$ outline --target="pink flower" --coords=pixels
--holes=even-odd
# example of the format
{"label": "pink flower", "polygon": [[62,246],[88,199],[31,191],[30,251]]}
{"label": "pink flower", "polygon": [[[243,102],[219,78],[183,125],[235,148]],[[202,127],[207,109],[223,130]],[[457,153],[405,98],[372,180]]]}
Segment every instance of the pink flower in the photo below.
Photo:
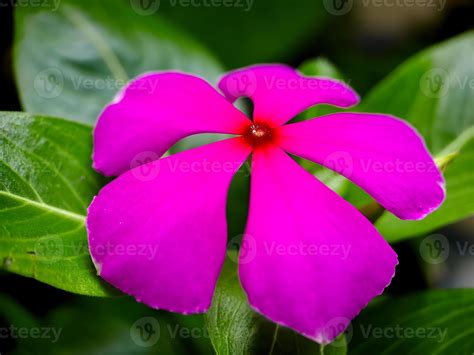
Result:
{"label": "pink flower", "polygon": [[[334,80],[302,77],[294,69],[281,65],[261,65],[230,72],[219,82],[219,87],[231,102],[241,96],[250,97],[254,104],[254,120],[250,120],[201,78],[181,73],[150,73],[135,79],[101,115],[94,133],[94,167],[107,176],[121,175],[102,189],[89,208],[87,222],[90,250],[99,274],[111,284],[151,307],[186,314],[204,312],[209,308],[217,279],[225,258],[227,241],[226,196],[233,175],[252,152],[250,207],[244,242],[247,248],[240,256],[239,273],[242,285],[253,308],[275,322],[291,328],[320,343],[327,343],[336,337],[372,298],[382,293],[393,277],[397,260],[396,254],[368,220],[355,208],[298,165],[287,153],[293,154],[334,169],[360,186],[386,209],[402,219],[421,219],[440,205],[445,195],[442,176],[417,132],[405,122],[387,115],[362,113],[338,113],[291,124],[284,125],[300,112],[316,104],[328,104],[347,108],[358,103],[358,95],[347,86]],[[238,136],[159,159],[174,143],[187,136],[204,132],[233,134]]]}

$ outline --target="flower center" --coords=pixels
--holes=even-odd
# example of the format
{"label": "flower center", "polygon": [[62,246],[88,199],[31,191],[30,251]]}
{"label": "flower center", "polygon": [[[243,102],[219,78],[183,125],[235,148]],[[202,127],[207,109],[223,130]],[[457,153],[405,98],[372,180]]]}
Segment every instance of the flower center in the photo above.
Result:
{"label": "flower center", "polygon": [[254,147],[259,146],[270,143],[274,140],[275,136],[274,130],[269,126],[263,123],[252,123],[247,129],[243,135],[248,144]]}

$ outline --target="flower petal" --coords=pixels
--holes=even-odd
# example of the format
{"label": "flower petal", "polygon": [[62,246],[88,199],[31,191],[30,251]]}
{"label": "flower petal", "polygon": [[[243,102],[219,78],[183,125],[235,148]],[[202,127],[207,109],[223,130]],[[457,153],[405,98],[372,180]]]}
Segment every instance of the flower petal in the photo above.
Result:
{"label": "flower petal", "polygon": [[108,176],[118,175],[137,165],[137,155],[152,151],[151,157],[158,158],[180,139],[193,134],[202,133],[227,133],[231,134],[240,133],[241,129],[249,120],[210,85],[202,79],[191,75],[180,73],[164,72],[145,74],[133,80],[101,114],[94,132],[94,142],[93,163],[95,169]]}
{"label": "flower petal", "polygon": [[340,107],[349,107],[358,103],[360,97],[348,86],[334,79],[307,77],[303,76],[294,69],[284,65],[275,64],[271,65],[257,65],[233,71],[224,76],[219,83],[219,87],[232,102],[243,96],[251,98],[254,104],[254,122],[264,121],[278,125],[283,124],[311,106],[318,104],[328,104]]}
{"label": "flower petal", "polygon": [[327,343],[336,337],[372,298],[380,294],[392,279],[397,261],[396,254],[368,220],[352,206],[303,169],[279,148],[255,152],[253,158],[249,219],[243,246],[246,253],[241,253],[239,271],[242,284],[252,306],[273,321],[291,328],[320,343]]}
{"label": "flower petal", "polygon": [[354,113],[337,113],[281,127],[281,145],[286,151],[326,166],[344,175],[365,190],[386,209],[402,219],[421,219],[441,205],[445,197],[444,182],[443,177],[429,153],[420,135],[408,124],[394,117],[380,114]]}
{"label": "flower petal", "polygon": [[205,312],[210,304],[217,278],[224,260],[227,239],[226,214],[227,191],[233,175],[249,154],[249,150],[241,143],[238,137],[187,151],[135,168],[122,175],[102,189],[89,208],[87,222],[90,252],[100,275],[111,284],[149,306],[181,313]]}

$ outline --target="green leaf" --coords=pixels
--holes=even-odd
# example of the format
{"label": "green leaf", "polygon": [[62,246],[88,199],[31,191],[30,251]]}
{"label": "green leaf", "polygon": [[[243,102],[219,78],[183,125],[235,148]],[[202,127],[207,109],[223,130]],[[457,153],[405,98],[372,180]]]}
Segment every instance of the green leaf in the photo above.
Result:
{"label": "green leaf", "polygon": [[104,183],[103,179],[91,169],[91,128],[80,124],[53,118],[22,113],[0,113],[0,258],[0,268],[36,279],[62,289],[86,295],[106,295],[112,292],[98,277],[89,255],[85,225],[86,210],[92,198]]}
{"label": "green leaf", "polygon": [[[229,259],[226,262],[222,271],[214,294],[212,307],[205,316],[206,324],[210,337],[212,343],[217,354],[248,354],[256,338],[258,330],[259,317],[250,308],[247,302],[246,296],[240,286],[236,271],[236,263]],[[237,260],[237,255],[229,250],[229,252],[233,260]]]}
{"label": "green leaf", "polygon": [[388,241],[395,242],[411,237],[422,235],[441,227],[450,224],[468,217],[474,213],[474,168],[474,141],[472,141],[462,148],[459,153],[447,167],[444,174],[447,184],[447,197],[441,208],[420,221],[405,221],[399,220],[391,214],[386,212],[376,223],[377,227]]}
{"label": "green leaf", "polygon": [[38,325],[38,320],[26,309],[22,306],[18,304],[15,300],[4,294],[0,294],[0,317],[8,322],[8,323],[26,327],[33,327]]}
{"label": "green leaf", "polygon": [[161,18],[142,16],[136,12],[129,1],[105,0],[97,1],[65,0],[58,3],[58,9],[42,6],[20,6],[16,8],[14,59],[17,83],[22,104],[25,111],[57,117],[62,117],[90,123],[94,122],[102,109],[131,78],[148,71],[165,70],[180,70],[200,75],[211,81],[215,80],[222,71],[220,66],[210,54],[187,35],[180,32]]}
{"label": "green leaf", "polygon": [[472,321],[474,314],[474,290],[470,289],[446,290],[427,291],[394,299],[385,299],[373,304],[363,311],[353,324],[353,336],[349,346],[349,354],[440,354],[471,354],[474,347],[474,325]]}
{"label": "green leaf", "polygon": [[[297,6],[292,2],[287,0],[233,0],[231,1],[215,1],[213,6],[209,6],[210,2],[195,2],[151,1],[159,4],[158,8],[150,9],[149,13],[156,9],[156,14],[161,14],[192,33],[216,53],[228,67],[238,67],[258,63],[287,61],[292,59],[298,51],[302,52],[309,48],[330,18],[330,14],[321,1],[299,0]],[[133,0],[136,5],[147,1]]]}
{"label": "green leaf", "polygon": [[[14,340],[11,333],[13,325],[13,331],[18,332],[18,328],[29,329],[39,329],[40,325],[40,321],[32,314],[15,300],[4,294],[0,294],[0,325],[2,319],[6,322],[6,327],[2,327],[2,341],[1,345],[5,346],[4,342],[8,343],[8,340]],[[38,350],[31,341],[31,337],[22,338],[21,345],[17,340],[16,349],[16,353],[22,354],[33,353]]]}
{"label": "green leaf", "polygon": [[72,301],[52,310],[40,320],[25,322],[22,317],[15,316],[19,308],[23,313],[28,312],[13,301],[0,296],[0,306],[10,325],[14,327],[16,333],[21,328],[24,333],[31,334],[38,330],[43,336],[30,336],[19,339],[14,336],[10,336],[15,342],[15,353],[20,354],[42,353],[47,354],[143,354],[182,354],[186,353],[201,354],[212,354],[212,347],[206,335],[202,315],[180,316],[161,311],[153,310],[129,297],[105,298],[75,297]]}
{"label": "green leaf", "polygon": [[45,325],[53,325],[58,329],[62,330],[57,342],[48,344],[42,349],[44,353],[53,354],[103,354],[134,353],[151,354],[156,353],[160,348],[160,353],[167,354],[179,353],[184,350],[180,341],[173,342],[164,330],[167,323],[165,315],[142,305],[127,297],[128,298],[102,299],[80,299],[74,304],[59,308],[51,314],[45,321]]}
{"label": "green leaf", "polygon": [[441,161],[453,153],[459,153],[446,167],[447,199],[441,208],[422,221],[402,221],[386,212],[376,225],[384,236],[391,242],[426,233],[443,226],[463,219],[474,213],[474,172],[472,168],[474,157],[473,145],[468,143],[474,139],[474,67],[471,62],[474,55],[474,32],[471,31],[422,52],[403,64],[371,92],[361,107],[361,111],[390,113],[406,120],[415,127],[424,137],[430,150],[436,159]]}
{"label": "green leaf", "polygon": [[252,310],[248,303],[247,298],[240,285],[237,273],[237,261],[238,257],[235,251],[229,250],[227,259],[220,277],[214,296],[212,306],[205,316],[206,324],[211,341],[217,354],[276,354],[291,353],[296,351],[300,354],[346,354],[346,345],[344,335],[340,337],[332,344],[322,348],[316,343],[296,333],[290,329],[278,326]]}

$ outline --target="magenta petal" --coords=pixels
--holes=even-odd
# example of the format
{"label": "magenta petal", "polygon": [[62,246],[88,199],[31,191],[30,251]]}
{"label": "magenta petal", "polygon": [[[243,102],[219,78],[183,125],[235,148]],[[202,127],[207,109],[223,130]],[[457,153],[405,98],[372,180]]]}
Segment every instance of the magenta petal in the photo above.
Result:
{"label": "magenta petal", "polygon": [[251,98],[254,103],[254,121],[262,121],[271,122],[276,125],[283,124],[311,106],[318,104],[329,104],[341,107],[349,107],[358,103],[360,97],[348,86],[335,80],[326,78],[312,78],[303,76],[294,69],[284,65],[275,64],[271,65],[257,65],[233,71],[224,76],[219,83],[219,87],[232,102],[242,96]]}
{"label": "magenta petal", "polygon": [[291,153],[324,165],[344,175],[366,191],[385,208],[402,219],[421,219],[441,205],[445,197],[444,182],[443,177],[429,153],[421,137],[413,128],[403,121],[394,117],[380,114],[354,113],[339,113],[281,127],[281,144],[284,149]]}
{"label": "magenta petal", "polygon": [[216,281],[225,257],[227,235],[226,218],[226,201],[228,188],[234,174],[249,154],[248,149],[236,138],[215,143],[171,156],[136,168],[122,175],[102,189],[89,208],[87,222],[90,252],[101,277],[119,289],[152,307],[183,313],[205,312],[210,305]]}
{"label": "magenta petal", "polygon": [[[200,78],[187,74],[166,72],[145,74],[133,80],[101,114],[94,132],[94,144],[93,163],[95,169],[108,176],[118,175],[138,165],[140,158],[144,160],[160,156],[179,140],[190,135],[200,133],[227,133],[231,134],[240,133],[242,126],[247,123],[248,119],[211,86]],[[140,157],[142,152],[150,152],[147,157]]]}
{"label": "magenta petal", "polygon": [[327,343],[336,337],[372,298],[382,293],[393,277],[397,260],[396,254],[368,220],[352,206],[303,169],[280,149],[255,152],[253,158],[250,209],[244,245],[246,253],[241,253],[239,271],[242,284],[252,306],[273,321],[291,328],[321,343]]}

